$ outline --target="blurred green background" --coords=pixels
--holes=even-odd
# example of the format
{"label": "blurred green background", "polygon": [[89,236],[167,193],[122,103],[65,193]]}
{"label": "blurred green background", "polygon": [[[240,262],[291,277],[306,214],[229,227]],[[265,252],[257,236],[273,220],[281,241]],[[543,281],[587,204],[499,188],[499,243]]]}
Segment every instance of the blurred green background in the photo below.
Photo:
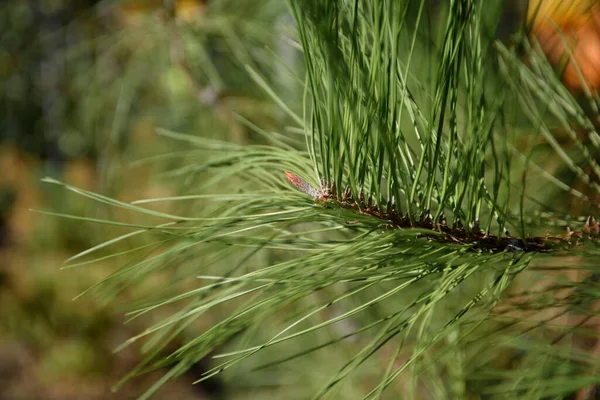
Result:
{"label": "blurred green background", "polygon": [[[244,65],[250,65],[285,85],[285,79],[262,60],[271,56],[265,46],[277,48],[275,30],[284,31],[280,20],[286,5],[282,2],[256,1],[172,1],[9,1],[0,6],[0,121],[0,306],[0,399],[83,399],[134,398],[166,372],[160,371],[132,381],[115,396],[110,388],[141,360],[134,347],[114,354],[113,349],[145,326],[142,320],[126,325],[119,304],[128,298],[87,295],[73,302],[73,298],[115,269],[113,264],[60,271],[65,259],[114,236],[117,231],[103,226],[43,216],[30,210],[41,209],[67,214],[110,217],[128,222],[137,217],[91,204],[59,188],[41,184],[40,179],[47,175],[73,185],[127,201],[175,194],[180,185],[161,179],[160,174],[173,160],[134,163],[141,158],[182,149],[182,145],[159,139],[154,130],[158,126],[241,143],[259,141],[234,118],[234,112],[267,129],[281,119],[275,107],[266,101],[244,72]],[[218,398],[222,390],[215,381],[202,385],[190,385],[204,370],[200,364],[183,377],[170,383],[156,398]],[[161,285],[160,277],[153,277],[147,286]]]}
{"label": "blurred green background", "polygon": [[[183,145],[157,137],[154,128],[158,127],[244,143],[260,143],[262,138],[238,121],[237,114],[268,131],[285,127],[285,117],[246,74],[246,64],[269,78],[269,82],[292,107],[300,108],[301,89],[282,63],[301,72],[303,60],[288,42],[292,26],[284,1],[233,0],[139,1],[12,0],[0,6],[0,368],[0,399],[79,399],[134,398],[165,372],[160,370],[131,381],[115,396],[110,388],[141,360],[134,346],[114,354],[113,349],[147,325],[142,318],[125,325],[121,307],[127,300],[127,290],[113,297],[88,295],[72,300],[115,268],[109,259],[105,265],[61,271],[64,259],[115,236],[116,229],[41,215],[29,209],[43,209],[66,214],[112,217],[121,221],[134,221],[137,216],[83,201],[59,187],[45,186],[39,180],[48,175],[75,186],[115,197],[123,202],[152,197],[164,197],[185,191],[190,182],[162,179],[161,173],[178,161],[168,157],[143,162],[136,161],[153,155],[184,150]],[[578,51],[591,63],[586,75],[594,88],[600,85],[599,63],[600,35],[595,20],[574,9],[556,8],[557,21],[572,28],[572,35],[586,35],[586,47]],[[200,363],[181,378],[172,381],[155,397],[195,399],[230,397],[218,380],[191,386],[206,367]],[[524,2],[514,1],[509,4],[506,25],[507,35],[520,21]],[[169,278],[158,274],[136,291],[150,290]],[[575,91],[582,89],[566,72],[565,84]],[[539,26],[540,38],[550,35],[544,26]],[[548,45],[549,60],[556,48]],[[557,2],[548,1],[544,7],[555,7]]]}

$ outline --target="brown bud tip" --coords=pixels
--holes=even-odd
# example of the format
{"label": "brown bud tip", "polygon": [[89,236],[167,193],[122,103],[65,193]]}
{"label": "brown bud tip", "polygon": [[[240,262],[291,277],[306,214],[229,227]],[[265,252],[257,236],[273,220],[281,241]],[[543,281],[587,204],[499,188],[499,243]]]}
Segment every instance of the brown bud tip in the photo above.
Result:
{"label": "brown bud tip", "polygon": [[292,173],[288,171],[282,171],[284,172],[286,177],[290,183],[298,188],[300,188],[300,186],[307,185],[306,181],[298,176],[298,175]]}
{"label": "brown bud tip", "polygon": [[305,181],[297,175],[292,173],[288,171],[284,171],[285,174],[289,182],[293,185],[299,190],[309,195],[315,199],[319,198],[319,191]]}

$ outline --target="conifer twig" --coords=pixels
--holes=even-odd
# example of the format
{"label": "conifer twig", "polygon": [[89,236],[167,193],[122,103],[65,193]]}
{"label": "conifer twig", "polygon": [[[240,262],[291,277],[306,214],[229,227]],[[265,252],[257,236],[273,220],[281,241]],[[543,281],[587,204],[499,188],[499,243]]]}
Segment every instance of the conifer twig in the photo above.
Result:
{"label": "conifer twig", "polygon": [[487,231],[480,230],[478,220],[471,222],[466,229],[458,217],[451,226],[448,225],[445,213],[441,213],[437,221],[433,220],[430,210],[411,219],[407,214],[398,213],[394,200],[388,200],[385,208],[381,207],[373,201],[371,196],[365,197],[364,191],[360,191],[358,200],[353,198],[348,186],[339,196],[335,184],[328,184],[323,180],[319,189],[315,188],[297,175],[288,171],[284,171],[288,181],[298,189],[312,197],[316,203],[327,204],[333,204],[337,206],[374,217],[386,222],[381,226],[394,229],[405,229],[416,228],[434,231],[442,234],[430,234],[419,232],[418,237],[442,243],[452,243],[469,246],[475,250],[482,250],[496,253],[505,251],[520,252],[543,253],[562,250],[581,244],[586,240],[599,240],[600,225],[593,216],[589,216],[581,229],[572,230],[568,226],[565,235],[551,235],[522,238],[511,236],[509,232],[505,229],[505,236],[494,235]]}

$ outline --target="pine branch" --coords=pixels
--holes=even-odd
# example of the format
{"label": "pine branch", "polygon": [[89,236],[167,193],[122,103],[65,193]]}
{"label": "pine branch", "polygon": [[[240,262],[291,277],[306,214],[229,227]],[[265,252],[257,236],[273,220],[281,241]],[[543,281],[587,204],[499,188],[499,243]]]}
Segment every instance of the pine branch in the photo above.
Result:
{"label": "pine branch", "polygon": [[567,226],[567,233],[563,235],[547,235],[543,237],[532,237],[520,238],[511,236],[505,229],[505,236],[497,236],[480,230],[478,220],[472,221],[466,229],[462,224],[459,217],[449,226],[443,211],[437,221],[433,220],[429,210],[411,218],[408,214],[402,215],[396,211],[396,203],[392,200],[388,200],[384,209],[375,203],[372,196],[367,196],[366,201],[364,192],[360,190],[358,200],[353,199],[350,188],[346,187],[343,192],[339,195],[335,184],[329,184],[323,181],[319,189],[315,188],[298,176],[285,170],[286,178],[299,190],[312,197],[316,204],[329,205],[351,210],[355,212],[371,216],[382,221],[381,227],[395,229],[406,229],[417,228],[435,232],[439,234],[416,233],[417,237],[440,243],[447,243],[463,245],[477,251],[487,251],[494,253],[507,251],[518,252],[545,253],[566,250],[572,247],[582,245],[588,240],[595,241],[600,240],[600,224],[593,216],[589,216],[582,228],[574,230]]}
{"label": "pine branch", "polygon": [[[507,391],[521,398],[535,398],[550,393],[566,393],[598,379],[590,373],[577,380],[578,368],[591,363],[580,351],[564,351],[545,330],[562,333],[571,328],[554,324],[559,318],[577,313],[592,315],[596,311],[583,308],[599,297],[593,287],[599,224],[592,216],[580,228],[562,235],[528,236],[528,229],[546,229],[569,220],[549,206],[557,189],[578,200],[593,202],[597,164],[591,157],[596,136],[575,102],[538,57],[527,66],[513,50],[494,44],[485,27],[500,2],[451,0],[440,18],[440,42],[433,40],[427,2],[308,0],[290,2],[306,70],[304,114],[282,100],[257,68],[248,67],[249,74],[295,126],[284,133],[270,132],[244,117],[239,120],[268,143],[245,146],[164,130],[160,133],[196,149],[166,156],[181,163],[164,175],[170,180],[182,180],[190,192],[178,196],[140,200],[131,204],[65,185],[67,189],[102,204],[138,214],[143,222],[116,222],[106,218],[68,217],[132,230],[71,258],[80,266],[117,256],[127,258],[122,268],[101,282],[106,289],[118,292],[162,271],[171,280],[175,270],[183,290],[154,292],[132,304],[131,318],[165,310],[169,312],[123,346],[143,341],[147,357],[134,373],[173,364],[165,379],[180,374],[202,358],[215,354],[200,382],[221,374],[231,377],[231,385],[261,386],[250,371],[292,363],[298,397],[322,396],[379,398],[398,381],[402,395],[424,396],[433,392],[447,398],[448,392],[478,395]],[[511,292],[529,274],[540,274],[546,283],[550,270],[574,272],[573,259],[564,256],[590,256],[589,265],[579,260],[577,267],[590,272],[589,281],[571,277],[570,284],[545,286],[538,291]],[[533,150],[543,143],[585,187],[586,193],[551,168]],[[155,211],[142,205],[161,201],[192,201],[189,215]],[[547,111],[567,129],[581,158],[556,139]],[[166,343],[184,332],[187,340],[165,358],[160,358]],[[589,143],[579,140],[570,123],[573,118],[588,129]],[[280,382],[289,377],[284,368],[269,368],[269,382]],[[105,252],[111,246],[121,246],[114,253],[80,261],[94,252]],[[558,387],[553,378],[567,374],[572,386]],[[566,288],[577,288],[562,298],[553,292]],[[512,237],[505,228],[511,225],[521,234]],[[501,363],[504,350],[512,364]],[[553,359],[540,368],[541,357]],[[296,190],[287,187],[280,170]],[[456,374],[447,373],[459,363]],[[545,315],[557,307],[560,313]]]}

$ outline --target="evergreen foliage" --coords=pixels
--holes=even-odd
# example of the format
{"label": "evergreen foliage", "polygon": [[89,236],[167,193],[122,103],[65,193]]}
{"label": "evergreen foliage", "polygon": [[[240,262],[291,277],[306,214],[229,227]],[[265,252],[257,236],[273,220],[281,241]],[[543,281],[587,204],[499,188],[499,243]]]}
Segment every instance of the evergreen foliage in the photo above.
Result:
{"label": "evergreen foliage", "polygon": [[[97,285],[98,293],[117,293],[163,270],[173,274],[171,283],[132,303],[131,319],[166,309],[171,312],[123,345],[142,340],[146,359],[130,376],[170,364],[170,372],[142,397],[150,396],[166,380],[179,375],[206,356],[215,362],[199,381],[223,375],[232,391],[253,389],[278,398],[561,398],[600,381],[597,355],[582,343],[599,337],[593,321],[597,313],[598,223],[587,215],[598,211],[600,169],[598,161],[600,142],[596,128],[598,97],[591,90],[579,99],[567,91],[537,45],[521,33],[508,46],[494,40],[503,1],[451,0],[443,10],[433,10],[427,1],[291,0],[290,7],[296,24],[299,54],[304,58],[305,71],[289,70],[304,100],[301,107],[287,104],[257,66],[247,65],[248,75],[283,112],[281,132],[269,132],[241,115],[237,120],[260,137],[264,144],[246,145],[162,129],[160,135],[186,143],[194,151],[174,154],[182,163],[167,176],[184,180],[188,193],[176,197],[144,199],[131,204],[63,184],[66,188],[100,203],[141,214],[147,223],[135,223],[62,215],[68,218],[129,228],[126,233],[69,259],[68,268],[113,258],[121,267]],[[154,202],[184,202],[191,204],[181,216],[156,210]],[[182,337],[186,343],[165,357],[169,342]],[[571,215],[575,203],[580,214]]]}

